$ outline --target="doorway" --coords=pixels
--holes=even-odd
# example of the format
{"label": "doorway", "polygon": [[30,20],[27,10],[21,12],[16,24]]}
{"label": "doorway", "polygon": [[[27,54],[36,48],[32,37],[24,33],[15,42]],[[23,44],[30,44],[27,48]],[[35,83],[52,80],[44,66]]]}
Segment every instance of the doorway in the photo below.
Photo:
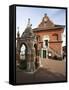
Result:
{"label": "doorway", "polygon": [[43,58],[46,58],[46,50],[43,50]]}

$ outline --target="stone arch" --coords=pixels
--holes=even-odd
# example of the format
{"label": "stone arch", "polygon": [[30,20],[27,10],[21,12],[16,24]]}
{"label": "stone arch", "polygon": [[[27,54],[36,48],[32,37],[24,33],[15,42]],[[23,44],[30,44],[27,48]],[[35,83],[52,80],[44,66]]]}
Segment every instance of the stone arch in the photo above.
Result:
{"label": "stone arch", "polygon": [[20,45],[20,49],[22,46],[23,44],[26,48],[27,49],[28,48],[26,43],[25,42],[21,42]]}
{"label": "stone arch", "polygon": [[27,60],[27,56],[29,49],[28,45],[25,41],[21,41],[20,44],[20,51],[23,44],[25,47],[25,60]]}
{"label": "stone arch", "polygon": [[26,56],[27,48],[25,44],[22,44],[20,50],[20,60],[26,60]]}

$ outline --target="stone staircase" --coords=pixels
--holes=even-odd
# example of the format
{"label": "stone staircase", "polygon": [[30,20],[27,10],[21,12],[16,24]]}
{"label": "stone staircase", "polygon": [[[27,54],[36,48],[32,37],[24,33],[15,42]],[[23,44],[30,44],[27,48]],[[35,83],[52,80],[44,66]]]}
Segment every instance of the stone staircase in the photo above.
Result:
{"label": "stone staircase", "polygon": [[53,49],[52,48],[48,48],[48,50],[52,52],[55,57],[56,54],[57,57],[61,57],[61,55]]}

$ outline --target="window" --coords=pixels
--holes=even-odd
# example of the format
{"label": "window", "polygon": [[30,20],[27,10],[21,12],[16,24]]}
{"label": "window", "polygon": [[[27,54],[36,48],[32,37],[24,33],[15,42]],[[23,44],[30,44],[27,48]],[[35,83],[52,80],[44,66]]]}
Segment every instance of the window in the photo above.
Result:
{"label": "window", "polygon": [[40,36],[39,35],[36,37],[38,42],[39,40],[40,42]]}
{"label": "window", "polygon": [[48,46],[48,40],[45,40],[45,46],[49,47]]}
{"label": "window", "polygon": [[58,34],[53,34],[53,38],[54,40],[58,40]]}

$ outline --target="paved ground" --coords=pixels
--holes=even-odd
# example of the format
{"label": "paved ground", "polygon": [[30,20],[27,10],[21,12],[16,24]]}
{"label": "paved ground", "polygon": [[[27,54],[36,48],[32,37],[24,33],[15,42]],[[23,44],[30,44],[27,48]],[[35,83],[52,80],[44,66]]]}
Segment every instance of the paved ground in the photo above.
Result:
{"label": "paved ground", "polygon": [[66,66],[65,60],[61,61],[51,60],[52,59],[48,60],[50,59],[47,60],[46,58],[45,60],[41,60],[43,61],[41,62],[43,66],[44,67],[41,67],[35,72],[31,74],[32,73],[27,73],[23,71],[17,70],[16,75],[16,79],[17,83],[27,83],[40,82],[45,82],[58,81],[65,81],[65,76],[66,72],[65,74]]}
{"label": "paved ground", "polygon": [[42,60],[42,63],[43,67],[50,71],[57,73],[63,74],[65,77],[66,71],[66,62],[67,61],[63,60],[62,61],[49,59],[46,59]]}

